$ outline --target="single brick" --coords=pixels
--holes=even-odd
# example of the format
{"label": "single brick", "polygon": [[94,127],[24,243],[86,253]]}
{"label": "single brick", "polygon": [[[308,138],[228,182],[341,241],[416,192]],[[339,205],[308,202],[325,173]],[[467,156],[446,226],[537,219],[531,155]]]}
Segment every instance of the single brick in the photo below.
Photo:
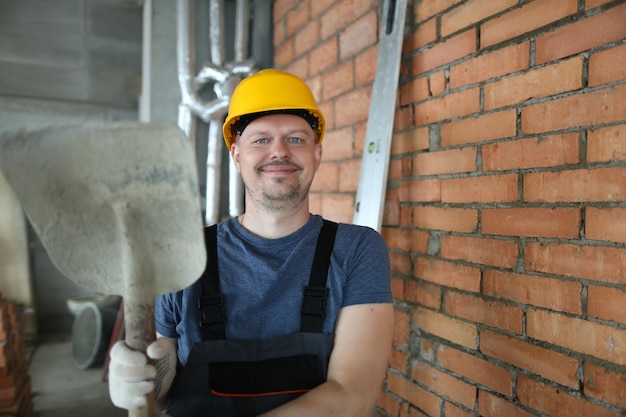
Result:
{"label": "single brick", "polygon": [[626,167],[610,167],[587,170],[583,169],[569,170],[553,172],[540,172],[524,174],[523,178],[524,194],[524,202],[599,202],[622,201],[626,200]]}
{"label": "single brick", "polygon": [[589,86],[595,86],[612,82],[626,79],[626,44],[592,54],[589,60]]}
{"label": "single brick", "polygon": [[566,243],[552,243],[532,242],[527,244],[524,250],[525,267],[527,271],[534,271],[563,276],[581,278],[613,284],[626,284],[626,263],[623,259],[626,255],[626,249],[602,246],[590,246]]}
{"label": "single brick", "polygon": [[511,39],[551,23],[564,17],[577,13],[578,9],[578,0],[543,0],[524,3],[522,7],[514,9],[507,13],[497,18],[487,21],[481,25],[481,49],[506,40]]}
{"label": "single brick", "polygon": [[516,104],[520,104],[532,98],[548,97],[567,92],[579,90],[583,87],[583,57],[577,57],[563,61],[537,69],[484,85],[484,104],[485,110],[489,110]]}
{"label": "single brick", "polygon": [[446,150],[435,152],[424,152],[416,154],[413,160],[413,172],[415,176],[421,176],[468,172],[475,172],[477,168],[476,165],[476,153],[477,151],[475,147],[467,147],[463,148]]}
{"label": "single brick", "polygon": [[617,121],[622,121],[626,112],[626,84],[595,91],[575,95],[527,106],[522,108],[522,129],[525,134],[562,130],[584,126],[590,126]]}
{"label": "single brick", "polygon": [[517,303],[580,315],[582,311],[581,296],[583,285],[577,282],[526,274],[520,274],[511,272],[489,269],[484,271],[482,282],[483,287],[482,291],[486,295],[512,301]]}
{"label": "single brick", "polygon": [[[556,30],[537,37],[536,42],[536,65],[576,54],[598,46],[621,40],[626,38],[626,4],[614,7],[599,14],[562,27]],[[575,0],[567,0],[575,3]]]}
{"label": "single brick", "polygon": [[452,89],[492,79],[527,69],[529,65],[530,46],[529,42],[524,42],[519,44],[513,45],[466,60],[450,68],[450,87]]}
{"label": "single brick", "polygon": [[[598,323],[541,310],[529,309],[527,313],[527,333],[529,337],[547,342],[573,351],[591,356],[621,365],[626,364],[626,330]],[[580,335],[592,335],[592,337],[580,337]]]}
{"label": "single brick", "polygon": [[430,48],[424,50],[413,56],[411,61],[412,69],[412,75],[415,76],[429,71],[435,68],[454,61],[472,54],[477,51],[476,40],[477,34],[476,29],[470,29],[445,41],[436,44]]}
{"label": "single brick", "polygon": [[567,133],[535,138],[529,138],[499,142],[482,146],[482,166],[485,171],[494,171],[549,167],[556,167],[569,164],[579,163],[579,135],[575,133]]}
{"label": "single brick", "polygon": [[498,1],[486,0],[470,0],[464,2],[460,5],[443,14],[441,18],[441,33],[443,37],[447,36],[492,16],[508,8],[518,4],[518,0],[502,0]]}
{"label": "single brick", "polygon": [[580,395],[572,395],[557,387],[520,375],[518,379],[517,389],[519,401],[530,408],[537,410],[543,414],[555,417],[583,416],[596,417],[620,417],[623,413],[616,413],[603,406],[592,403],[588,401]]}
{"label": "single brick", "polygon": [[517,113],[515,109],[492,113],[484,114],[443,124],[441,130],[442,145],[446,147],[471,143],[475,143],[516,136],[517,132]]}
{"label": "single brick", "polygon": [[613,126],[587,131],[587,161],[592,162],[626,161],[626,124]]}
{"label": "single brick", "polygon": [[451,231],[465,233],[471,233],[476,230],[478,222],[478,213],[476,209],[468,208],[453,208],[426,206],[416,206],[413,210],[414,225],[419,228],[426,229]]}
{"label": "single brick", "polygon": [[531,342],[488,330],[483,330],[480,336],[480,351],[487,356],[507,363],[519,368],[569,387],[573,388],[577,387],[578,383],[576,375],[579,364],[578,360],[561,353],[542,347]]}
{"label": "single brick", "polygon": [[562,238],[577,238],[580,232],[582,217],[580,208],[504,208],[492,209],[484,208],[482,212],[482,231],[484,235],[521,236]]}
{"label": "single brick", "polygon": [[487,203],[500,202],[512,202],[518,200],[518,174],[504,174],[502,175],[496,175],[473,177],[454,178],[441,180],[441,201],[448,203],[466,203],[483,202]]}
{"label": "single brick", "polygon": [[604,208],[588,207],[586,210],[585,237],[588,239],[626,243],[626,208]]}

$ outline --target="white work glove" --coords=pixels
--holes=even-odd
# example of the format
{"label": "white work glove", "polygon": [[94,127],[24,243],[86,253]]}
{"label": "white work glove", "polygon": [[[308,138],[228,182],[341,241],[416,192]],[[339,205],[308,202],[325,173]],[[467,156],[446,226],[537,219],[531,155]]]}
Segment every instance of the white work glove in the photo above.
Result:
{"label": "white work glove", "polygon": [[[117,407],[129,410],[146,406],[146,395],[154,389],[155,399],[158,399],[168,391],[174,378],[177,360],[174,341],[166,338],[158,338],[147,347],[147,356],[141,352],[130,349],[123,341],[118,341],[110,351],[109,378],[109,393],[113,404]],[[155,361],[154,365],[148,363],[148,357]]]}
{"label": "white work glove", "polygon": [[154,391],[155,399],[161,399],[169,390],[176,374],[177,358],[175,345],[177,341],[162,337],[157,339],[147,347],[147,356],[155,362],[156,373]]}

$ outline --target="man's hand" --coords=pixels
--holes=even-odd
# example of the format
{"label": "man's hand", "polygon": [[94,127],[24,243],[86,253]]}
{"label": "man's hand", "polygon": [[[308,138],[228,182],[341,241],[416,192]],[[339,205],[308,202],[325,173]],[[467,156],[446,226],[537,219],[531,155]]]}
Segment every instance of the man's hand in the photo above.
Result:
{"label": "man's hand", "polygon": [[160,399],[167,393],[175,377],[177,361],[176,350],[176,340],[160,337],[148,346],[147,351],[148,357],[154,361],[156,369],[155,385],[154,389],[155,393],[155,399]]}
{"label": "man's hand", "polygon": [[[141,408],[147,404],[146,395],[154,390],[156,399],[160,398],[170,387],[175,375],[176,359],[175,341],[167,338],[159,338],[148,346],[147,356],[141,352],[130,349],[123,341],[117,342],[110,351],[109,378],[109,392],[111,400],[116,407],[127,409]],[[148,362],[148,357],[156,362],[154,366]]]}

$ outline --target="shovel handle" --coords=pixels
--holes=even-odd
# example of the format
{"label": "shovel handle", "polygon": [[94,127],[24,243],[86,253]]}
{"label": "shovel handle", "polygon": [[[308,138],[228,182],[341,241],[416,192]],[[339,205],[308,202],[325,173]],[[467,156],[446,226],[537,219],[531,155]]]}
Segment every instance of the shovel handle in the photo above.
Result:
{"label": "shovel handle", "polygon": [[155,406],[154,395],[152,391],[151,393],[147,394],[147,405],[143,407],[135,409],[130,409],[128,413],[129,417],[155,417],[155,409],[154,404]]}
{"label": "shovel handle", "polygon": [[[125,300],[124,304],[125,342],[130,348],[145,353],[149,344],[155,340],[156,334],[154,319],[154,303],[136,302]],[[143,407],[129,410],[129,417],[154,417],[155,407],[154,392],[151,392],[146,395],[147,405]]]}
{"label": "shovel handle", "polygon": [[125,298],[124,303],[125,314],[124,318],[125,328],[125,342],[131,348],[145,353],[148,347],[156,338],[156,333],[154,319],[154,303],[139,303],[130,301]]}

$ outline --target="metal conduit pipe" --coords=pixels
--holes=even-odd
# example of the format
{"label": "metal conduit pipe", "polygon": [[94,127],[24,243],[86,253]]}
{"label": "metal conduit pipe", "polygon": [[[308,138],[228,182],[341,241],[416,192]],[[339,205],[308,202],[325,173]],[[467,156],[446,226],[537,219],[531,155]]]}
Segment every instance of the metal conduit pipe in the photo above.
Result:
{"label": "metal conduit pipe", "polygon": [[[216,100],[209,102],[202,100],[197,93],[201,87],[192,75],[195,71],[195,30],[193,17],[195,0],[178,0],[177,17],[177,63],[179,84],[181,91],[181,102],[179,106],[178,124],[181,129],[191,140],[195,142],[197,120],[194,115],[199,117],[209,123],[209,137],[217,135],[214,116],[226,112],[229,104],[229,97],[218,96]],[[221,169],[221,149],[216,149],[219,145],[217,141],[208,139],[207,170],[205,201],[205,224],[215,224],[218,219],[219,197],[219,173]],[[225,79],[225,75],[219,70],[204,69],[205,77]]]}
{"label": "metal conduit pipe", "polygon": [[211,64],[217,67],[223,66],[225,58],[224,57],[224,42],[223,38],[224,24],[224,0],[210,0],[209,9],[209,26],[210,48],[210,52]]}
{"label": "metal conduit pipe", "polygon": [[207,145],[207,158],[206,167],[207,171],[206,186],[205,222],[208,226],[219,222],[219,200],[221,188],[222,154],[223,149],[222,130],[222,123],[215,119],[209,120],[209,127]]}
{"label": "metal conduit pipe", "polygon": [[249,6],[249,0],[236,0],[235,32],[234,51],[234,58],[235,62],[243,62],[248,56],[248,34]]}
{"label": "metal conduit pipe", "polygon": [[182,94],[182,97],[178,107],[178,126],[192,142],[195,149],[196,128],[196,124],[190,107],[185,104],[190,101],[187,91],[187,86],[189,82],[194,60],[194,41],[193,36],[194,28],[188,17],[191,14],[189,1],[179,0],[177,11],[177,66],[179,86]]}
{"label": "metal conduit pipe", "polygon": [[[249,0],[237,0],[236,5],[235,39],[234,44],[234,56],[235,62],[243,62],[248,56],[248,42],[249,36],[248,31],[249,9]],[[243,182],[240,175],[237,171],[231,157],[229,163],[229,214],[232,218],[244,212],[244,191]]]}
{"label": "metal conduit pipe", "polygon": [[[179,109],[179,126],[191,139],[195,133],[195,115],[209,124],[207,143],[207,166],[205,216],[205,224],[213,224],[219,222],[219,201],[222,169],[221,158],[224,147],[221,127],[228,110],[229,102],[235,87],[242,77],[252,73],[254,66],[251,60],[246,60],[247,48],[249,9],[248,0],[237,0],[235,55],[234,62],[224,64],[224,0],[211,0],[209,6],[209,31],[211,50],[211,63],[207,64],[201,69],[196,77],[192,76],[195,69],[195,52],[193,13],[193,0],[178,0],[177,25],[177,53],[179,82],[182,97]],[[229,216],[235,216],[243,212],[243,183],[231,160],[229,167]],[[213,88],[216,98],[209,102],[201,99],[197,93],[207,82],[213,82]]]}
{"label": "metal conduit pipe", "polygon": [[[227,112],[229,101],[229,97],[218,96],[215,100],[208,102],[200,98],[196,92],[196,83],[193,75],[195,62],[194,55],[193,27],[192,0],[178,0],[177,17],[177,64],[179,85],[181,90],[181,106],[185,106],[195,115],[208,122],[215,114]],[[226,79],[228,75],[227,71],[216,68],[214,70],[222,73],[222,78]]]}
{"label": "metal conduit pipe", "polygon": [[[209,128],[207,140],[206,185],[205,221],[207,225],[214,224],[219,221],[219,201],[221,193],[222,165],[222,151],[223,151],[221,126],[220,122],[227,110],[227,109],[214,113],[209,122]],[[207,76],[215,80],[214,89],[226,80],[226,75],[218,69],[223,68],[224,54],[223,30],[224,26],[224,0],[210,0],[209,7],[209,37],[211,66],[206,66],[201,71],[203,78]],[[221,95],[230,101],[230,94]],[[200,82],[200,78],[196,78],[196,82]],[[220,120],[215,119],[220,116]]]}

